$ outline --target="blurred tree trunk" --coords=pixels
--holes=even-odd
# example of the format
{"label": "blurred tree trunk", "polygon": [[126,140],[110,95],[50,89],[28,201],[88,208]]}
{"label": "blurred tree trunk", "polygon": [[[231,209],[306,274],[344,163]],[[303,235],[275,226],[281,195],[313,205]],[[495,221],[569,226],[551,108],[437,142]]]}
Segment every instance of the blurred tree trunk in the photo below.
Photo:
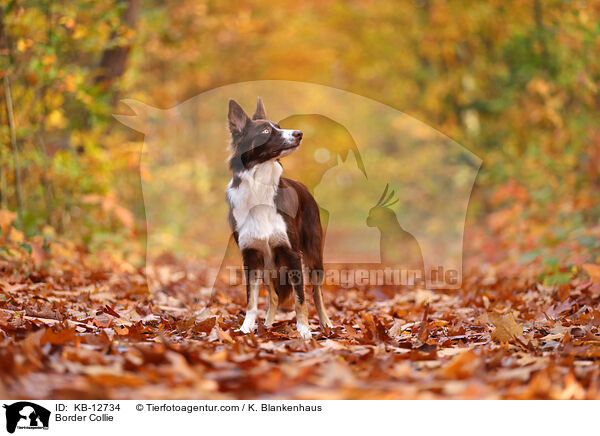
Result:
{"label": "blurred tree trunk", "polygon": [[[42,103],[42,112],[38,130],[36,134],[38,141],[38,149],[42,159],[42,170],[40,173],[40,179],[42,187],[47,219],[47,223],[53,227],[62,231],[63,229],[59,228],[58,221],[55,217],[52,206],[54,195],[52,177],[47,175],[52,173],[52,162],[48,155],[46,144],[46,124],[48,116],[48,107],[46,103],[46,98],[49,86],[45,83],[38,92],[36,89],[37,96]],[[46,17],[47,28],[46,32],[48,41],[52,41],[52,30],[54,25],[53,16],[51,12],[51,0],[44,5],[44,10]]]}
{"label": "blurred tree trunk", "polygon": [[17,208],[19,224],[22,230],[24,225],[23,218],[23,206],[21,186],[21,177],[20,168],[19,153],[16,135],[16,128],[13,109],[12,98],[10,88],[10,83],[8,74],[4,76],[4,89],[6,106],[10,132],[10,138],[12,150],[14,166],[15,192],[17,203]]}
{"label": "blurred tree trunk", "polygon": [[547,42],[546,37],[546,32],[543,20],[543,11],[542,4],[541,0],[534,0],[533,5],[533,13],[537,31],[537,37],[541,47],[541,54],[543,67],[548,71],[549,65],[549,59]]}
{"label": "blurred tree trunk", "polygon": [[[0,209],[7,209],[8,196],[6,182],[6,172],[3,159],[4,155],[4,151],[0,149]],[[1,55],[5,55],[9,53],[7,35],[6,37],[4,26],[4,13],[5,5],[0,8],[0,45]]]}
{"label": "blurred tree trunk", "polygon": [[[19,226],[23,229],[24,224],[23,217],[23,201],[21,183],[21,173],[18,144],[17,141],[15,119],[9,79],[10,71],[5,71],[3,79],[5,103],[10,136],[10,141],[13,160],[15,187],[15,197],[16,197]],[[13,59],[10,42],[5,30],[4,19],[5,7],[12,6],[12,3],[0,9],[0,48],[2,55],[7,56],[10,65]],[[2,195],[2,206],[6,204],[5,171],[2,171],[0,182],[3,190]]]}
{"label": "blurred tree trunk", "polygon": [[[111,48],[104,51],[100,64],[101,74],[96,78],[96,82],[102,84],[105,88],[109,88],[114,84],[115,80],[122,76],[126,69],[127,60],[132,46],[130,45],[123,45]],[[129,27],[134,28],[136,23],[140,2],[139,0],[126,0],[127,6],[122,18],[123,23]],[[113,98],[116,102],[116,92]]]}

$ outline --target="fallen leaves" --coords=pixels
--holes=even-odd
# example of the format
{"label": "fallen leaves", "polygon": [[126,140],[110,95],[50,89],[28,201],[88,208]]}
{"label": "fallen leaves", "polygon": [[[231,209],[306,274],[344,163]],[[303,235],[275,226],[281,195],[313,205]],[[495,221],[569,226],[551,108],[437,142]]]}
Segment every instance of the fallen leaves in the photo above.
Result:
{"label": "fallen leaves", "polygon": [[457,355],[442,369],[441,374],[445,377],[452,379],[466,379],[472,376],[475,371],[482,366],[482,358],[471,350],[466,350]]}
{"label": "fallen leaves", "polygon": [[[73,259],[51,257],[29,275],[21,274],[22,265],[5,263],[0,278],[0,390],[5,396],[39,398],[352,398],[594,398],[600,394],[596,362],[600,357],[600,296],[588,276],[594,278],[592,267],[566,284],[550,287],[507,267],[486,268],[465,277],[462,290],[401,289],[386,296],[380,290],[327,287],[324,298],[335,327],[327,332],[318,331],[318,320],[312,304],[308,312],[315,336],[310,342],[298,338],[295,328],[295,314],[289,307],[280,311],[271,329],[260,325],[256,332],[247,336],[238,332],[245,312],[243,287],[217,284],[213,295],[206,266],[185,265],[172,261],[149,267],[147,271],[115,268],[110,272],[81,265],[76,269]],[[267,295],[260,294],[259,315],[264,320]]]}

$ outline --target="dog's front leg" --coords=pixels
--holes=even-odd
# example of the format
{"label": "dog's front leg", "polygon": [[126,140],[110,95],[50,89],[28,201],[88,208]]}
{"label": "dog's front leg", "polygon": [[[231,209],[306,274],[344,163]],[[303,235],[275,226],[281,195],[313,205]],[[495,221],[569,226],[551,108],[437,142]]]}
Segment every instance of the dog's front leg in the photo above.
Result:
{"label": "dog's front leg", "polygon": [[260,285],[264,263],[264,259],[261,252],[254,249],[243,249],[242,254],[244,264],[244,268],[246,279],[247,305],[247,310],[245,318],[240,330],[244,333],[249,333],[256,328],[257,316],[257,308]]}
{"label": "dog's front leg", "polygon": [[295,308],[297,320],[297,328],[298,332],[302,338],[307,340],[312,338],[312,334],[310,328],[308,320],[308,311],[305,298],[304,292],[304,288],[302,276],[300,273],[300,284],[294,287]]}
{"label": "dog's front leg", "polygon": [[301,255],[288,247],[277,247],[274,251],[274,255],[276,266],[286,270],[286,278],[293,287],[297,326],[297,330],[301,337],[308,340],[312,338],[312,336],[308,320],[308,312],[305,298],[302,259]]}

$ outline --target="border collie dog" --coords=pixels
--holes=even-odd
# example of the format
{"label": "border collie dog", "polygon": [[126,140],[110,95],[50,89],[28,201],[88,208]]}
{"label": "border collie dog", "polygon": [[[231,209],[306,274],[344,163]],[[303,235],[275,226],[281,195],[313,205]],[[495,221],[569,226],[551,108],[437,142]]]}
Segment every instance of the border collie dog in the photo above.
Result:
{"label": "border collie dog", "polygon": [[310,278],[314,300],[321,328],[332,327],[324,306],[321,287],[323,280],[323,235],[318,205],[308,190],[302,183],[282,177],[283,169],[279,159],[290,154],[299,147],[303,133],[298,130],[281,129],[278,124],[267,119],[265,108],[259,96],[255,113],[251,119],[234,99],[229,101],[228,123],[231,136],[231,153],[229,165],[233,175],[226,192],[226,198],[229,205],[229,220],[235,240],[242,254],[246,282],[247,310],[241,331],[247,334],[256,328],[258,295],[262,281],[268,287],[269,303],[264,326],[269,328],[274,321],[279,302],[285,300],[293,291],[298,333],[305,339],[311,338],[304,288],[306,271]]}

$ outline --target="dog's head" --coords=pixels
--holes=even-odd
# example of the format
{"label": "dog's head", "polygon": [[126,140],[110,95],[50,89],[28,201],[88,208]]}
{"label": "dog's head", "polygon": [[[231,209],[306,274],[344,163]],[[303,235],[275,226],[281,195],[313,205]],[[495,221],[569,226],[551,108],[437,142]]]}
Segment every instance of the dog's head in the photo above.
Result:
{"label": "dog's head", "polygon": [[297,130],[281,129],[278,124],[267,119],[266,112],[262,100],[258,97],[256,110],[251,119],[236,101],[230,99],[229,104],[228,120],[231,137],[232,154],[230,158],[230,166],[232,170],[239,170],[248,169],[258,164],[285,156],[293,152],[300,144],[303,135],[301,131]]}

